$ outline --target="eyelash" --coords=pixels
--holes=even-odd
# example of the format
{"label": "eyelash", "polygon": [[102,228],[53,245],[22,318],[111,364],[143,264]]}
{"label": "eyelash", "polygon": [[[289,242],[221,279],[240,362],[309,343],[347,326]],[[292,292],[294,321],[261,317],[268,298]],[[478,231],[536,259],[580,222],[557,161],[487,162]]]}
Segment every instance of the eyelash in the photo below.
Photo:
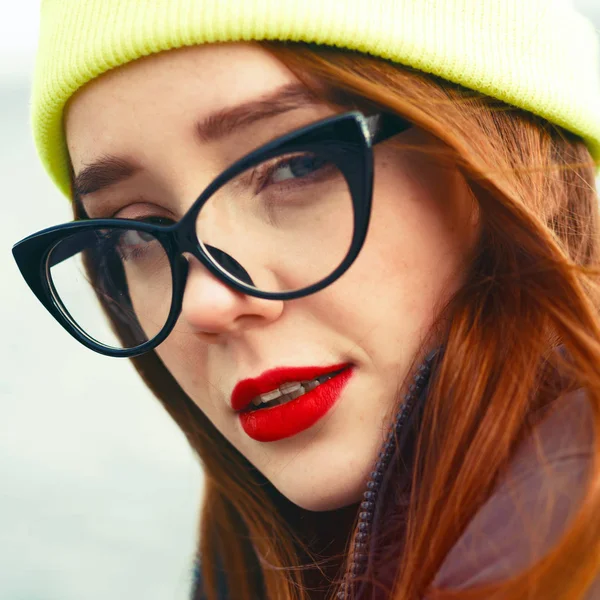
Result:
{"label": "eyelash", "polygon": [[[272,185],[279,186],[290,186],[303,185],[309,183],[315,179],[327,174],[326,168],[331,164],[326,161],[316,170],[312,173],[306,175],[288,179],[278,182],[268,183],[270,178],[277,172],[279,168],[291,165],[294,160],[309,156],[303,153],[289,155],[275,159],[271,162],[266,162],[251,171],[250,176],[251,181],[257,184],[256,194]],[[317,156],[313,157],[318,160]]]}
{"label": "eyelash", "polygon": [[160,225],[168,226],[176,222],[174,219],[160,215],[148,213],[133,217],[127,217],[119,216],[119,213],[124,211],[129,207],[133,205],[133,202],[121,207],[107,217],[100,217],[103,218],[109,218],[148,222]]}

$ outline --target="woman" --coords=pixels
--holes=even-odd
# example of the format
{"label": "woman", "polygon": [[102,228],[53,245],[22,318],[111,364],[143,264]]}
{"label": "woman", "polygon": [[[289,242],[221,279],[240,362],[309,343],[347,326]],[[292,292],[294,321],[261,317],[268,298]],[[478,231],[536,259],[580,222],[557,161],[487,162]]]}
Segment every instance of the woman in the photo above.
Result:
{"label": "woman", "polygon": [[[599,221],[594,176],[600,152],[600,100],[595,37],[591,25],[563,3],[537,0],[514,2],[454,0],[323,1],[175,0],[145,4],[129,0],[48,0],[42,3],[41,34],[33,102],[33,123],[40,157],[57,184],[72,200],[76,222],[37,233],[14,247],[15,258],[34,293],[74,338],[99,353],[131,357],[142,377],[186,435],[207,476],[200,520],[195,598],[269,599],[368,598],[403,600],[411,598],[599,598],[600,506],[598,425],[600,421]],[[113,328],[108,332],[95,318],[89,280]]]}

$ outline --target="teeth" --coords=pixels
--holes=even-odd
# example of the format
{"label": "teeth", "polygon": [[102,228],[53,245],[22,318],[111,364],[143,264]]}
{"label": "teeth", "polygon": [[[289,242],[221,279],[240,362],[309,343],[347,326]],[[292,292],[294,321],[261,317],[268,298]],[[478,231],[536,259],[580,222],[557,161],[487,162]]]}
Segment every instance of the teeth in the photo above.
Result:
{"label": "teeth", "polygon": [[[283,384],[278,388],[264,394],[259,395],[252,400],[252,405],[257,408],[264,404],[274,403],[271,406],[276,406],[297,398],[301,396],[305,393],[313,390],[321,384],[328,381],[343,371],[342,369],[334,373],[323,375],[309,381],[297,382],[288,382]],[[280,402],[273,402],[278,399]]]}
{"label": "teeth", "polygon": [[286,383],[280,386],[279,389],[282,394],[290,394],[297,391],[298,390],[302,387],[302,384],[297,382],[293,382],[291,383]]}
{"label": "teeth", "polygon": [[302,382],[290,382],[282,384],[279,388],[258,396],[252,400],[252,404],[257,407],[277,399],[281,398],[281,404],[285,401],[296,399],[305,393],[314,389],[323,382],[328,380],[331,376],[323,376],[316,379]]}
{"label": "teeth", "polygon": [[272,400],[274,400],[282,396],[282,392],[278,389],[259,395],[262,402],[268,402]]}
{"label": "teeth", "polygon": [[288,395],[290,399],[291,400],[295,399],[303,395],[306,391],[302,385],[300,385],[298,389],[288,394]]}
{"label": "teeth", "polygon": [[304,383],[303,386],[304,387],[306,391],[310,391],[320,385],[320,382],[316,380],[312,380]]}

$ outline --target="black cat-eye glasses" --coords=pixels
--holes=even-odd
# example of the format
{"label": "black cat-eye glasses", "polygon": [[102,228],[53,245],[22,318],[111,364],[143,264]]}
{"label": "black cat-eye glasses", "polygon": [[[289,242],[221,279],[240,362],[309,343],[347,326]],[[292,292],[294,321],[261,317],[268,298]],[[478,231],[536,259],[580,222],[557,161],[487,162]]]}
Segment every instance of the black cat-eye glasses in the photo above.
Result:
{"label": "black cat-eye glasses", "polygon": [[[315,293],[338,279],[352,265],[363,245],[369,224],[373,179],[372,146],[411,127],[408,121],[383,113],[368,116],[356,111],[334,116],[282,136],[243,157],[223,172],[204,190],[185,215],[176,223],[152,217],[143,220],[119,219],[87,219],[52,227],[32,235],[14,245],[13,255],[26,282],[39,300],[67,331],[88,348],[108,356],[133,357],[153,349],[169,335],[180,314],[189,265],[184,253],[194,256],[211,274],[236,291],[263,299],[289,300]],[[112,322],[112,331],[98,315],[98,300]]]}

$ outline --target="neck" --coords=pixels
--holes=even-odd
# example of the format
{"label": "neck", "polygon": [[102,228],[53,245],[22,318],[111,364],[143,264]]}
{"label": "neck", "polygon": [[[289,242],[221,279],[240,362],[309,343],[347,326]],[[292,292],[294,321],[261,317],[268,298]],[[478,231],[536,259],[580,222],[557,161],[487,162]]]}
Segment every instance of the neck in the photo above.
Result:
{"label": "neck", "polygon": [[[309,597],[313,600],[324,600],[330,595],[332,582],[339,580],[344,568],[349,548],[349,543],[358,513],[359,502],[333,511],[314,512],[305,512],[304,517],[299,520],[311,525],[304,530],[311,531],[306,541],[314,557],[303,557],[303,564],[311,565],[305,574],[305,584],[309,590]],[[312,566],[315,561],[320,566]]]}

